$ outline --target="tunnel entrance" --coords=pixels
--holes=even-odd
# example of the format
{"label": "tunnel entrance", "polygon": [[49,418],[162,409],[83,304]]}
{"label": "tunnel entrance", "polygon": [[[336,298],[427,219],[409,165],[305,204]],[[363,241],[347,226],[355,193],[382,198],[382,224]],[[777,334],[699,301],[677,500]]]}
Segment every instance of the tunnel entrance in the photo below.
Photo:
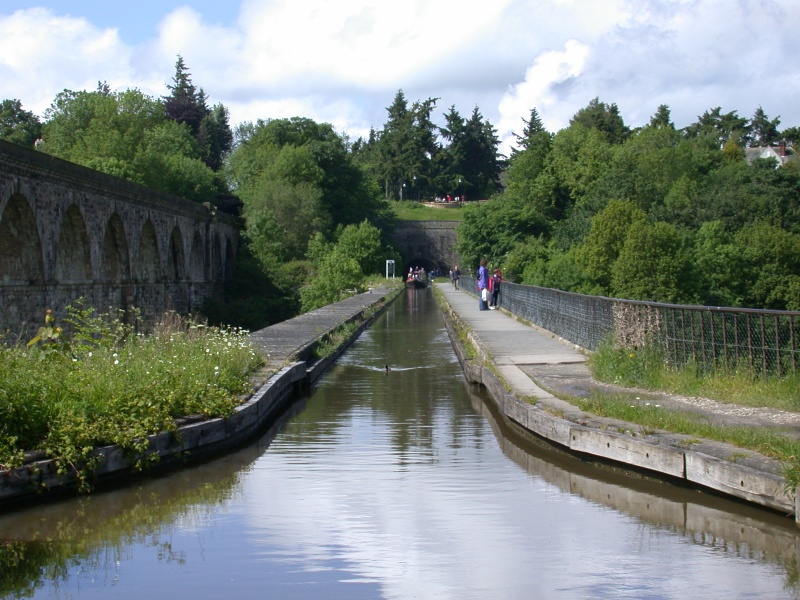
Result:
{"label": "tunnel entrance", "polygon": [[423,257],[415,257],[415,258],[404,263],[404,270],[401,272],[406,275],[411,271],[420,269],[421,268],[425,270],[425,272],[430,273],[437,269],[439,270],[439,275],[447,275],[449,268],[445,268],[434,261]]}

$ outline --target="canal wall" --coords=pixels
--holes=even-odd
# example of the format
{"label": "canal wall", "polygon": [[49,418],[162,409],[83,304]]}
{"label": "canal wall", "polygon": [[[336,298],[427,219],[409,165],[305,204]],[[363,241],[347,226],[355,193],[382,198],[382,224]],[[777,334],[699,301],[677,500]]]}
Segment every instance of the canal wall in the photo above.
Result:
{"label": "canal wall", "polygon": [[[252,391],[228,418],[200,419],[185,418],[176,420],[177,432],[163,432],[149,437],[148,455],[159,457],[152,469],[171,468],[215,456],[244,445],[256,437],[278,418],[297,396],[300,390],[314,382],[349,345],[401,292],[402,288],[380,287],[252,333],[251,340],[263,353],[267,363],[252,379]],[[0,508],[18,505],[24,502],[49,499],[75,491],[78,481],[75,473],[60,473],[56,460],[39,460],[14,469],[0,470]],[[100,465],[94,472],[94,479],[99,483],[124,480],[133,476],[136,459],[116,445],[95,449],[95,455],[101,458]],[[323,343],[330,350],[319,358],[315,352]]]}
{"label": "canal wall", "polygon": [[[467,380],[484,386],[499,410],[509,422],[535,436],[584,459],[611,463],[677,483],[720,494],[797,518],[796,494],[787,493],[781,464],[777,461],[731,445],[663,431],[653,431],[630,423],[589,414],[569,403],[569,397],[585,396],[592,387],[600,387],[587,376],[578,379],[571,377],[559,390],[559,399],[542,389],[525,371],[526,354],[542,339],[555,338],[551,333],[529,327],[500,312],[478,311],[473,297],[464,292],[456,292],[447,285],[437,286],[437,293],[445,318],[447,329]],[[568,372],[563,366],[571,353],[564,344],[562,356],[540,366],[540,370]],[[501,355],[492,339],[499,336],[507,350]]]}

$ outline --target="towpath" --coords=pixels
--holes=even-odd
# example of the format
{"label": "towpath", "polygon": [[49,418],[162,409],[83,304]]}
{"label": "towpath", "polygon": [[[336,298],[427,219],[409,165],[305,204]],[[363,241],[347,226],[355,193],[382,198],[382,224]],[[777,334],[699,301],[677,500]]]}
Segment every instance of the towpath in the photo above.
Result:
{"label": "towpath", "polygon": [[[453,287],[448,281],[441,280],[434,284],[444,297],[456,319],[462,322],[487,363],[491,364],[516,397],[534,399],[537,408],[576,424],[604,431],[618,431],[640,440],[649,437],[651,443],[660,447],[671,446],[681,452],[691,447],[691,453],[715,458],[736,469],[752,470],[782,482],[782,466],[780,462],[750,451],[708,440],[693,439],[689,444],[687,437],[660,431],[658,436],[650,436],[638,425],[597,417],[577,409],[576,401],[596,390],[625,395],[634,404],[696,414],[716,426],[750,426],[774,428],[797,436],[800,431],[800,414],[775,409],[743,406],[710,400],[615,386],[594,380],[587,365],[587,353],[547,331],[520,321],[513,315],[502,310],[479,311],[476,296]],[[764,490],[744,489],[737,495],[749,500],[748,495],[758,496]],[[712,484],[718,491],[730,492],[723,483],[721,488]],[[746,478],[740,478],[741,487],[746,487]]]}

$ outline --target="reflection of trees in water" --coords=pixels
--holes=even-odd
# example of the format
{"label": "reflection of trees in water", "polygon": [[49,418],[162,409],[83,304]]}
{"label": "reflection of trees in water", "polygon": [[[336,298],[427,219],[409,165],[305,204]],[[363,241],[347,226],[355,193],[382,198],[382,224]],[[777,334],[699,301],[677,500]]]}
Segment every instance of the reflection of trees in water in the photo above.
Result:
{"label": "reflection of trees in water", "polygon": [[669,483],[614,466],[588,462],[556,448],[513,425],[502,415],[495,404],[484,395],[471,394],[472,406],[486,417],[504,454],[529,473],[557,487],[566,493],[578,495],[596,504],[608,507],[634,518],[651,528],[655,527],[679,535],[691,543],[736,557],[779,565],[783,569],[786,588],[800,592],[800,567],[798,549],[800,534],[793,519],[716,496]]}
{"label": "reflection of trees in water", "polygon": [[[335,440],[338,430],[348,426],[349,419],[343,417],[368,402],[370,409],[389,415],[387,420],[395,425],[387,434],[399,464],[406,462],[435,462],[436,444],[447,438],[449,448],[457,449],[468,444],[482,445],[482,440],[475,440],[476,431],[467,437],[461,432],[474,421],[474,413],[466,400],[458,402],[451,401],[454,394],[464,394],[467,386],[444,328],[444,321],[430,289],[407,289],[405,295],[401,297],[381,315],[365,334],[352,345],[316,388],[300,423],[294,422],[286,438],[302,445],[303,439],[312,435]],[[384,365],[389,365],[389,373],[384,372]]]}
{"label": "reflection of trees in water", "polygon": [[54,588],[74,574],[76,568],[102,568],[115,573],[116,566],[125,556],[125,548],[135,544],[154,549],[159,561],[184,565],[185,555],[173,548],[172,537],[177,527],[186,528],[200,527],[207,522],[208,517],[236,495],[242,471],[262,454],[285,424],[303,406],[298,404],[282,415],[257,442],[240,451],[186,470],[171,472],[166,476],[141,481],[138,485],[52,504],[47,504],[0,516],[0,597],[19,598],[30,597],[45,581],[51,582]]}

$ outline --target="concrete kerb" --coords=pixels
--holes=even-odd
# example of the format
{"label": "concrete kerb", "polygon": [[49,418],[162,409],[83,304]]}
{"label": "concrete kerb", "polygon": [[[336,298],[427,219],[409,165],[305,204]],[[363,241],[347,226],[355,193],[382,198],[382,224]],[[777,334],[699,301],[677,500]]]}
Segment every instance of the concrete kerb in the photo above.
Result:
{"label": "concrete kerb", "polygon": [[[638,425],[588,414],[542,389],[528,376],[513,366],[507,368],[493,363],[489,352],[475,333],[453,308],[442,293],[436,293],[445,317],[447,330],[468,381],[483,385],[501,412],[510,421],[539,437],[586,459],[607,461],[677,482],[728,496],[786,514],[800,515],[800,504],[796,507],[796,497],[786,494],[780,462],[758,455],[738,463],[726,458],[742,453],[741,449],[725,444],[662,431],[645,433]],[[464,339],[472,346],[478,358],[469,358],[458,331],[465,332]],[[520,394],[518,389],[525,389],[525,396],[536,398],[535,405]]]}
{"label": "concrete kerb", "polygon": [[[312,340],[295,340],[291,354],[281,357],[271,356],[272,363],[280,365],[268,375],[263,371],[255,376],[258,381],[251,395],[238,406],[230,417],[204,420],[188,418],[175,420],[180,425],[175,432],[164,432],[148,437],[150,455],[158,455],[158,461],[153,466],[159,470],[205,459],[240,447],[256,436],[281,415],[296,395],[298,388],[316,380],[344,350],[399,294],[402,288],[395,290],[384,288],[338,304],[344,304],[342,312],[347,314],[340,319],[336,314],[325,330],[316,332]],[[52,459],[34,461],[14,469],[0,470],[0,508],[12,507],[33,500],[47,500],[75,492],[79,481],[75,473],[58,473],[58,463]],[[135,460],[117,445],[94,449],[94,455],[101,458],[100,465],[92,474],[92,480],[103,483],[126,478],[132,474]],[[359,320],[359,325],[327,356],[311,364],[307,362],[315,346],[327,336],[344,325]],[[303,360],[291,360],[298,354],[304,356]]]}

